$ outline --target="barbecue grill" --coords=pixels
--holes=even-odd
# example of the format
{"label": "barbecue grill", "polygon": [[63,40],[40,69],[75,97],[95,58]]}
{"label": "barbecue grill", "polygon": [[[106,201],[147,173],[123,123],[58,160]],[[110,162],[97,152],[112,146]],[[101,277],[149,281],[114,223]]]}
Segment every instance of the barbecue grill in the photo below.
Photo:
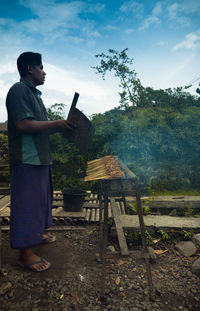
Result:
{"label": "barbecue grill", "polygon": [[[104,296],[105,278],[105,250],[107,245],[108,229],[108,203],[110,202],[116,227],[121,254],[127,256],[129,252],[120,219],[120,213],[115,201],[115,197],[121,197],[125,200],[125,196],[135,196],[137,203],[139,221],[142,240],[143,250],[146,267],[150,298],[153,299],[154,295],[149,257],[145,235],[143,215],[141,201],[141,195],[139,179],[137,177],[118,157],[106,156],[107,157],[88,162],[87,176],[85,177],[85,181],[94,180],[98,180],[98,197],[99,201],[100,217],[99,221],[100,225],[100,255],[104,268],[102,272],[102,297]],[[116,172],[116,175],[109,171],[106,171],[106,163],[109,159],[110,163],[108,168],[113,167]],[[104,210],[104,218],[102,215]],[[120,176],[122,177],[115,177]]]}

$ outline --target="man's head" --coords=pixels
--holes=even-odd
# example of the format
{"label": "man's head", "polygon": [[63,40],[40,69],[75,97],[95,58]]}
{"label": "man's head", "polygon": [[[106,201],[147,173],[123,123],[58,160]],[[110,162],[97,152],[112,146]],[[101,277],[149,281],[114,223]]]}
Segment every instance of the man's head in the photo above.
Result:
{"label": "man's head", "polygon": [[46,74],[43,70],[42,59],[41,54],[32,52],[24,52],[18,57],[17,62],[17,66],[20,76],[23,77],[27,78],[34,86],[40,85],[44,83],[44,79]]}

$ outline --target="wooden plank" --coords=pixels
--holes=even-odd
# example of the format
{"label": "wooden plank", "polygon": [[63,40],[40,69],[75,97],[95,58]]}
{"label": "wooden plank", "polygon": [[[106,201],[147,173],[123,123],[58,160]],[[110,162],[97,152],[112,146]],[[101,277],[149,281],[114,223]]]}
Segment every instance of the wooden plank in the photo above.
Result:
{"label": "wooden plank", "polygon": [[112,210],[110,202],[108,204],[108,218],[112,218]]}
{"label": "wooden plank", "polygon": [[[57,232],[55,231],[84,231],[85,229],[85,227],[79,226],[69,226],[64,225],[60,226],[53,226],[45,230],[45,231],[49,231],[53,232],[53,231]],[[2,231],[8,231],[10,230],[10,226],[8,225],[6,226],[2,226]]]}
{"label": "wooden plank", "polygon": [[83,205],[84,208],[91,208],[91,209],[95,208],[99,208],[99,204],[97,203],[95,203],[91,202],[93,203],[89,202],[85,202]]}
{"label": "wooden plank", "polygon": [[95,223],[95,209],[91,209],[91,214],[90,221],[93,223]]}
{"label": "wooden plank", "polygon": [[[196,229],[200,228],[200,218],[188,217],[180,217],[168,216],[164,215],[162,216],[154,215],[156,216],[149,215],[145,215],[147,216],[143,216],[145,225],[147,227],[154,227],[162,229],[166,228],[183,229],[188,229],[192,228]],[[139,228],[139,223],[138,216],[136,215],[120,215],[120,219],[122,227],[125,228]]]}
{"label": "wooden plank", "polygon": [[1,208],[0,212],[0,216],[3,217],[10,217],[10,207],[7,205],[5,205],[5,206]]}
{"label": "wooden plank", "polygon": [[119,201],[120,209],[121,210],[121,214],[126,214],[125,210],[124,203],[123,201]]}
{"label": "wooden plank", "polygon": [[53,205],[52,203],[53,207],[57,207],[64,206],[64,205],[63,201],[59,200],[57,201],[53,201]]}
{"label": "wooden plank", "polygon": [[89,222],[90,220],[90,209],[86,209],[85,221]]}
{"label": "wooden plank", "polygon": [[[153,208],[161,207],[166,208],[187,208],[189,203],[191,208],[200,208],[200,196],[192,196],[188,195],[178,196],[166,195],[162,195],[160,196],[156,196],[142,197],[141,200],[144,205],[147,200],[149,202],[146,204],[150,204]],[[136,202],[136,198],[133,196],[126,196],[126,201],[132,203]]]}
{"label": "wooden plank", "polygon": [[128,255],[129,253],[126,241],[123,230],[123,227],[121,223],[120,214],[119,209],[114,199],[115,198],[110,198],[111,206],[113,214],[116,227],[120,249],[122,255]]}
{"label": "wooden plank", "polygon": [[58,208],[55,212],[54,210],[53,216],[59,217],[63,217],[78,218],[83,218],[85,217],[85,213],[84,211],[78,212],[73,212],[69,211],[71,212],[64,211],[62,207]]}
{"label": "wooden plank", "polygon": [[0,201],[0,210],[2,208],[10,202],[10,196],[8,195],[4,196],[3,196]]}
{"label": "wooden plank", "polygon": [[6,187],[0,187],[0,192],[1,196],[2,194],[6,195],[10,194],[10,187],[8,186],[4,186]]}
{"label": "wooden plank", "polygon": [[[164,200],[149,200],[148,204],[149,208],[170,208],[168,209],[177,208],[181,209],[188,208],[200,208],[200,201],[186,200],[188,201],[182,200],[173,200],[175,201],[168,200],[170,201]],[[146,201],[142,200],[143,203],[146,203],[144,202]]]}
{"label": "wooden plank", "polygon": [[59,195],[54,195],[53,198],[54,201],[63,201],[63,196]]}
{"label": "wooden plank", "polygon": [[85,198],[85,202],[89,201],[96,202],[98,200],[94,197],[95,198],[85,197]]}
{"label": "wooden plank", "polygon": [[96,222],[99,222],[99,217],[100,219],[99,213],[100,215],[100,209],[96,209]]}

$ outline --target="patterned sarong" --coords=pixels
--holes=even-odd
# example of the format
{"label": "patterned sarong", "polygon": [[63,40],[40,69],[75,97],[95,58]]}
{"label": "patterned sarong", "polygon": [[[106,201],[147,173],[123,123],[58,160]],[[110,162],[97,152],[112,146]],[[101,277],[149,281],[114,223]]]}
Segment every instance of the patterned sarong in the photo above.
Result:
{"label": "patterned sarong", "polygon": [[49,227],[52,223],[52,202],[53,196],[50,167],[48,166],[37,166],[25,164],[15,166],[11,167],[11,211],[10,234],[11,247],[18,249],[28,248],[40,243],[45,229]]}

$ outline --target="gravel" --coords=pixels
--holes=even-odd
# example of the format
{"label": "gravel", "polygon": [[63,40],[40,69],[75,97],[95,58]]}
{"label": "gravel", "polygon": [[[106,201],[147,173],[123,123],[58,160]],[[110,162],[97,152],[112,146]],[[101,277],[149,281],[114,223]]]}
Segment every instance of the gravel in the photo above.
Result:
{"label": "gravel", "polygon": [[[36,246],[35,252],[51,261],[51,268],[41,273],[32,272],[18,267],[17,262],[18,252],[9,248],[9,233],[3,232],[3,252],[2,256],[4,275],[0,279],[0,310],[31,311],[120,311],[200,311],[200,278],[191,273],[191,264],[199,255],[188,257],[181,256],[171,245],[156,245],[157,249],[168,250],[162,254],[156,256],[156,260],[151,265],[153,283],[155,291],[155,301],[149,300],[149,295],[146,274],[146,268],[142,259],[134,256],[134,254],[129,257],[120,257],[118,253],[107,252],[104,267],[102,262],[96,260],[99,246],[99,234],[97,225],[90,225],[80,229],[56,232],[57,240],[54,244]],[[105,290],[102,292],[102,276],[103,266],[105,270]],[[119,249],[117,244],[111,241],[115,250]],[[104,292],[103,298],[100,296]]]}

